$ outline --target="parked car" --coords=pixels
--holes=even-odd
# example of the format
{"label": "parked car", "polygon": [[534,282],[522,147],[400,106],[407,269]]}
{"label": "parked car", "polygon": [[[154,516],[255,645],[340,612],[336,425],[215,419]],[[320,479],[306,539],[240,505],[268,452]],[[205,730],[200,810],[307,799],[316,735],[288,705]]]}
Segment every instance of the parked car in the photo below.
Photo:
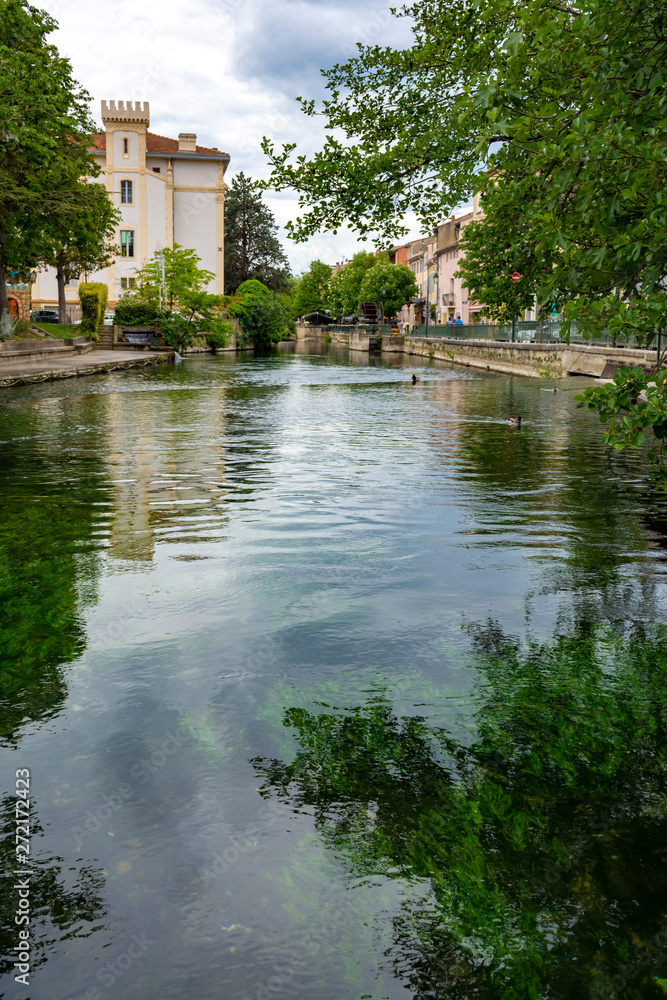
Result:
{"label": "parked car", "polygon": [[104,317],[104,323],[107,324],[112,324],[114,323],[115,313],[106,313]]}
{"label": "parked car", "polygon": [[30,312],[30,319],[37,322],[52,323],[59,323],[59,315],[56,310],[42,309],[40,310],[34,310]]}

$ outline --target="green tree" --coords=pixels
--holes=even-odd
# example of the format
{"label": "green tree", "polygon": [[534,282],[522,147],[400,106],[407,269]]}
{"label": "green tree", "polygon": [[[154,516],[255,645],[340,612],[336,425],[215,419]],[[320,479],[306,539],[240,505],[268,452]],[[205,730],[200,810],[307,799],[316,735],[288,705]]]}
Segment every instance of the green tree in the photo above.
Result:
{"label": "green tree", "polygon": [[59,319],[61,323],[67,323],[67,309],[65,293],[65,286],[68,281],[79,278],[82,273],[91,273],[109,265],[113,260],[115,252],[114,237],[120,214],[113,206],[106,190],[101,184],[88,182],[80,179],[80,174],[76,171],[71,178],[71,199],[64,207],[43,217],[45,245],[35,261],[38,265],[55,267],[56,272],[59,306]]}
{"label": "green tree", "polygon": [[[532,252],[539,265],[538,301],[555,303],[569,322],[577,321],[589,337],[605,330],[636,332],[648,343],[667,328],[667,254],[663,240],[667,222],[667,161],[664,138],[664,94],[667,60],[664,2],[588,0],[576,7],[549,0],[520,5],[510,0],[449,0],[426,0],[401,10],[414,21],[414,45],[401,50],[362,46],[357,57],[324,73],[330,94],[323,107],[328,137],[321,151],[292,160],[293,143],[278,152],[266,138],[263,146],[272,163],[271,187],[297,189],[302,213],[288,228],[295,240],[348,224],[363,234],[374,231],[389,239],[405,231],[402,219],[412,209],[428,230],[480,187],[480,170],[491,169],[503,194],[489,200],[489,214],[504,206],[495,223],[497,230],[505,209],[530,223]],[[498,242],[497,272],[507,270],[507,247]],[[318,114],[313,101],[302,101],[306,115]],[[479,263],[486,272],[494,265],[481,254]],[[488,277],[481,284],[494,289]]]}
{"label": "green tree", "polygon": [[372,252],[362,251],[354,255],[353,259],[344,267],[330,278],[328,289],[327,305],[332,315],[340,317],[356,313],[359,308],[361,287],[367,271],[378,263],[379,258]]}
{"label": "green tree", "polygon": [[381,260],[365,272],[359,293],[360,301],[366,301],[378,303],[381,309],[382,315],[391,317],[404,305],[408,303],[418,295],[418,289],[414,275],[410,268],[402,264],[392,264],[385,260]]}
{"label": "green tree", "polygon": [[663,488],[667,488],[667,472],[664,453],[667,440],[667,369],[663,368],[653,376],[647,376],[641,366],[622,366],[615,375],[612,382],[587,389],[581,396],[577,396],[578,405],[597,413],[600,419],[607,427],[605,442],[619,451],[629,447],[640,447],[646,442],[647,436],[654,441],[654,446],[648,451],[655,479]]}
{"label": "green tree", "polygon": [[199,267],[200,259],[194,250],[174,244],[173,248],[156,251],[144,267],[137,272],[139,282],[136,299],[158,309],[155,322],[162,330],[166,343],[180,351],[191,345],[198,333],[219,334],[224,338],[228,329],[222,314],[223,297],[205,290],[216,277],[213,273]]}
{"label": "green tree", "polygon": [[263,202],[261,194],[251,179],[241,171],[233,180],[225,198],[225,289],[233,294],[244,281],[254,278],[261,281],[272,290],[279,291],[286,289],[290,273],[289,262],[276,235],[277,229],[273,214]]}
{"label": "green tree", "polygon": [[76,164],[81,176],[94,176],[99,172],[94,155],[89,152],[90,134],[95,127],[89,113],[89,95],[73,80],[71,66],[48,41],[48,36],[58,25],[47,13],[29,5],[25,0],[0,0],[0,317],[7,311],[6,270],[27,272],[51,247],[47,225],[60,211],[68,215],[79,200],[80,191],[72,188],[71,165]]}
{"label": "green tree", "polygon": [[232,314],[238,317],[245,338],[258,346],[267,346],[283,339],[290,329],[291,321],[288,304],[278,295],[257,279],[250,279],[240,285],[237,291],[236,299],[231,308]]}
{"label": "green tree", "polygon": [[[494,174],[485,174],[481,182],[481,202],[485,214],[481,220],[468,223],[461,233],[461,258],[457,273],[463,280],[472,298],[485,304],[484,313],[496,322],[506,322],[514,316],[520,317],[525,310],[533,308],[536,296],[556,265],[557,253],[543,249],[538,252],[536,245],[541,192],[539,179],[531,169],[523,170],[523,154],[514,157],[520,162],[519,170],[515,171],[513,185],[507,185]],[[510,276],[517,271],[522,277],[515,283]],[[519,193],[522,199],[519,207],[517,201]]]}
{"label": "green tree", "polygon": [[313,260],[311,264],[309,270],[301,275],[294,290],[291,305],[293,316],[301,316],[325,308],[327,302],[329,282],[331,278],[331,267],[319,260]]}
{"label": "green tree", "polygon": [[162,307],[172,310],[181,308],[190,295],[202,292],[215,280],[215,274],[199,267],[201,259],[194,250],[188,249],[176,243],[172,248],[168,247],[155,252],[143,268],[137,271],[138,284],[136,293],[138,298],[156,307]]}

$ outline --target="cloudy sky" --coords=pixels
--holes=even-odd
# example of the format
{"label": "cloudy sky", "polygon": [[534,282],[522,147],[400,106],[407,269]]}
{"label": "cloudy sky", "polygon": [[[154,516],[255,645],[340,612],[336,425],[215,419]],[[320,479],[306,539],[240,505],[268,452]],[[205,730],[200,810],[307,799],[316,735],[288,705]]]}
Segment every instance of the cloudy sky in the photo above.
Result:
{"label": "cloudy sky", "polygon": [[[305,153],[320,147],[323,135],[318,123],[302,114],[295,97],[319,98],[325,93],[320,70],[353,55],[356,42],[402,46],[410,43],[408,22],[394,18],[383,0],[188,0],[105,0],[36,0],[61,26],[52,39],[73,64],[75,76],[93,96],[93,114],[98,121],[101,99],[150,101],[151,131],[175,138],[179,132],[197,132],[199,144],[216,146],[232,156],[227,179],[242,171],[254,178],[267,176],[267,163],[259,145],[264,134],[279,143],[295,141]],[[295,274],[306,268],[314,257],[334,264],[364,247],[353,236],[322,234],[305,245],[283,241]],[[296,215],[296,199],[289,193],[264,196],[280,225]]]}

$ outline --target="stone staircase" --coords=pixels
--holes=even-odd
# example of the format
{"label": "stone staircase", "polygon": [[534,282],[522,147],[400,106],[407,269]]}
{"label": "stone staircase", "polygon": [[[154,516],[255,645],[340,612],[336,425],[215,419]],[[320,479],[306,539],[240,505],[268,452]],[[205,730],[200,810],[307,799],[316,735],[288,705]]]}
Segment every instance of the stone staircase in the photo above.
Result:
{"label": "stone staircase", "polygon": [[86,354],[94,345],[84,337],[65,339],[39,339],[20,341],[7,341],[0,343],[0,365],[4,362],[10,363],[20,360],[30,361],[48,357],[55,358],[61,356]]}
{"label": "stone staircase", "polygon": [[114,329],[113,325],[101,325],[98,329],[99,339],[94,345],[94,349],[100,351],[113,351],[114,347]]}

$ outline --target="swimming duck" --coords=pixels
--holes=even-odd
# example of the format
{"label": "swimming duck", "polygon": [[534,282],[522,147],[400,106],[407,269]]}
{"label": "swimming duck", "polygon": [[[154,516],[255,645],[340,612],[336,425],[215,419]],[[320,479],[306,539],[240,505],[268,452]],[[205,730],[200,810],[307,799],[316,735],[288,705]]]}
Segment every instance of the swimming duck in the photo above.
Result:
{"label": "swimming duck", "polygon": [[522,416],[516,417],[509,417],[507,423],[511,426],[521,426],[522,420]]}
{"label": "swimming duck", "polygon": [[413,385],[419,382],[420,380],[420,378],[415,374],[413,374],[412,377],[412,383]]}

